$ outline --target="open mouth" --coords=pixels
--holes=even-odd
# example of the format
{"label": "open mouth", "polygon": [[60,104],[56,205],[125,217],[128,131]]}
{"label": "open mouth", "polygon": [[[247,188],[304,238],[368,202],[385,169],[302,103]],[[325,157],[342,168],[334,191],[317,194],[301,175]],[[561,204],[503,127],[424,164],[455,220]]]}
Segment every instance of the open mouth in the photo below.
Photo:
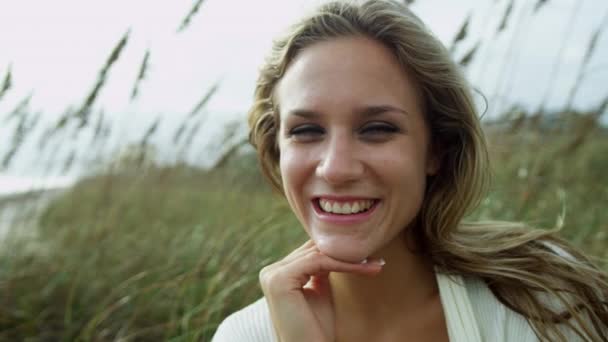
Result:
{"label": "open mouth", "polygon": [[340,215],[348,216],[346,215],[354,215],[363,214],[368,212],[374,209],[377,204],[378,204],[379,200],[375,199],[358,200],[348,201],[339,201],[331,200],[320,198],[315,198],[313,201],[316,208],[319,212],[327,214]]}

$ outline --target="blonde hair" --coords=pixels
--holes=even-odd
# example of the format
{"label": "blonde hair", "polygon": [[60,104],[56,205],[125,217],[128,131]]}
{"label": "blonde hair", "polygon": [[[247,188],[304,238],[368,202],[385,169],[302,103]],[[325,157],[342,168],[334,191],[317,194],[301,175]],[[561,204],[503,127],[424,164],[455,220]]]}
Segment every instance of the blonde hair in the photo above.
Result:
{"label": "blonde hair", "polygon": [[[466,223],[462,218],[478,205],[489,184],[489,158],[485,140],[468,84],[445,48],[407,7],[397,2],[385,0],[363,1],[335,1],[323,5],[313,14],[292,27],[285,37],[275,41],[271,55],[263,66],[256,86],[254,103],[249,113],[250,141],[257,151],[264,174],[276,190],[282,190],[278,164],[280,152],[277,145],[278,111],[273,101],[273,90],[298,52],[315,43],[341,37],[362,36],[376,40],[391,50],[401,64],[417,81],[422,92],[426,119],[430,129],[434,152],[438,152],[441,166],[437,174],[429,179],[423,204],[417,219],[415,235],[422,252],[428,255],[440,272],[481,278],[504,305],[526,317],[539,338],[552,341],[567,341],[560,326],[567,326],[583,338],[593,341],[606,341],[605,330],[608,325],[608,276],[592,264],[590,260],[555,235],[555,231],[535,230],[517,223],[482,222]],[[547,304],[546,296],[559,306]]]}

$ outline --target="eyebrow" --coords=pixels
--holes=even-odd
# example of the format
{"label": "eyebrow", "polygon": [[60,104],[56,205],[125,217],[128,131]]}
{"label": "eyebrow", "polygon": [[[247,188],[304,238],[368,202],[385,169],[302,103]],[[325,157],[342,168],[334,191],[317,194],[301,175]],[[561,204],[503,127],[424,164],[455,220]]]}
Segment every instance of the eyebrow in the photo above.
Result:
{"label": "eyebrow", "polygon": [[[355,111],[358,114],[365,117],[370,117],[377,116],[383,114],[387,112],[398,112],[409,116],[409,113],[403,109],[396,107],[388,105],[373,105],[364,107]],[[321,115],[317,112],[312,110],[300,109],[289,110],[288,115],[293,115],[309,119],[317,118]]]}

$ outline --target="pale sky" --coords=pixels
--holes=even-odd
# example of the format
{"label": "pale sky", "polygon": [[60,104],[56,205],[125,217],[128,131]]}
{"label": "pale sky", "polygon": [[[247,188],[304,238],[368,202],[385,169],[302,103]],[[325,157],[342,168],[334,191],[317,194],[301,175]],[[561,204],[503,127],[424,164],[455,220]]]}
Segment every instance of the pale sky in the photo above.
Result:
{"label": "pale sky", "polygon": [[[138,141],[147,127],[158,117],[162,117],[160,128],[151,141],[160,147],[159,153],[166,161],[175,158],[177,148],[170,142],[177,125],[215,82],[220,82],[220,88],[201,115],[209,116],[193,141],[196,147],[184,155],[187,161],[203,165],[216,157],[209,150],[218,150],[213,144],[224,131],[223,126],[232,121],[244,122],[245,112],[250,105],[257,69],[269,49],[272,37],[321,0],[205,0],[188,28],[180,33],[175,32],[194,2],[189,0],[157,1],[131,0],[60,0],[50,1],[15,0],[0,2],[0,77],[4,77],[10,64],[14,85],[0,102],[0,161],[7,151],[16,123],[4,120],[22,99],[31,94],[30,111],[41,113],[41,120],[32,135],[39,136],[44,128],[54,123],[69,106],[77,107],[82,103],[97,79],[98,73],[113,48],[128,29],[131,35],[123,53],[110,71],[107,82],[94,106],[95,110],[103,109],[113,128],[111,143],[92,152],[87,144],[92,132],[85,132],[73,139],[50,141],[41,153],[37,148],[37,143],[26,141],[8,170],[0,171],[0,177],[65,176],[59,164],[75,150],[77,162],[70,174],[79,174],[95,154],[111,154],[128,143]],[[579,71],[580,63],[593,32],[608,14],[608,0],[549,0],[534,17],[529,14],[536,0],[515,1],[512,19],[504,32],[496,36],[495,31],[510,0],[416,0],[412,8],[445,44],[449,43],[468,14],[474,15],[469,37],[454,54],[459,58],[482,37],[484,44],[467,72],[470,82],[485,94],[490,102],[489,115],[503,111],[512,104],[519,103],[533,110],[538,107],[546,93],[549,107],[558,108],[563,105]],[[604,31],[600,36],[575,104],[582,108],[597,105],[608,93],[608,32]],[[150,51],[149,70],[139,89],[140,96],[134,102],[128,99],[146,50]],[[9,186],[0,179],[0,193],[8,191]]]}

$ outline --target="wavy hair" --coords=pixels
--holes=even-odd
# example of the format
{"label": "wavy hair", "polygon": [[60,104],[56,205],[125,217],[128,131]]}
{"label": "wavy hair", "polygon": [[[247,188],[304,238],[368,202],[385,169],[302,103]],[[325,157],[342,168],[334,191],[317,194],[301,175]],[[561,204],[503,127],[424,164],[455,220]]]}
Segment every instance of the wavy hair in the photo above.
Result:
{"label": "wavy hair", "polygon": [[500,302],[526,318],[540,340],[565,341],[564,327],[569,328],[582,338],[591,341],[607,341],[606,332],[608,325],[608,276],[594,265],[588,258],[556,235],[556,230],[531,229],[520,223],[494,222],[466,222],[462,219],[476,207],[488,188],[489,180],[489,157],[485,139],[471,93],[471,88],[443,45],[405,5],[389,0],[359,1],[333,1],[320,6],[315,12],[292,27],[285,36],[275,41],[272,51],[262,68],[256,85],[254,102],[248,115],[250,143],[256,148],[263,172],[275,190],[282,192],[281,179],[278,164],[280,152],[277,143],[279,113],[273,101],[273,91],[292,60],[304,49],[314,43],[342,37],[361,36],[373,39],[388,48],[403,66],[416,80],[422,92],[425,118],[429,126],[435,151],[439,152],[440,168],[435,176],[430,177],[414,234],[421,249],[433,262],[440,272],[480,278],[485,282]]}

